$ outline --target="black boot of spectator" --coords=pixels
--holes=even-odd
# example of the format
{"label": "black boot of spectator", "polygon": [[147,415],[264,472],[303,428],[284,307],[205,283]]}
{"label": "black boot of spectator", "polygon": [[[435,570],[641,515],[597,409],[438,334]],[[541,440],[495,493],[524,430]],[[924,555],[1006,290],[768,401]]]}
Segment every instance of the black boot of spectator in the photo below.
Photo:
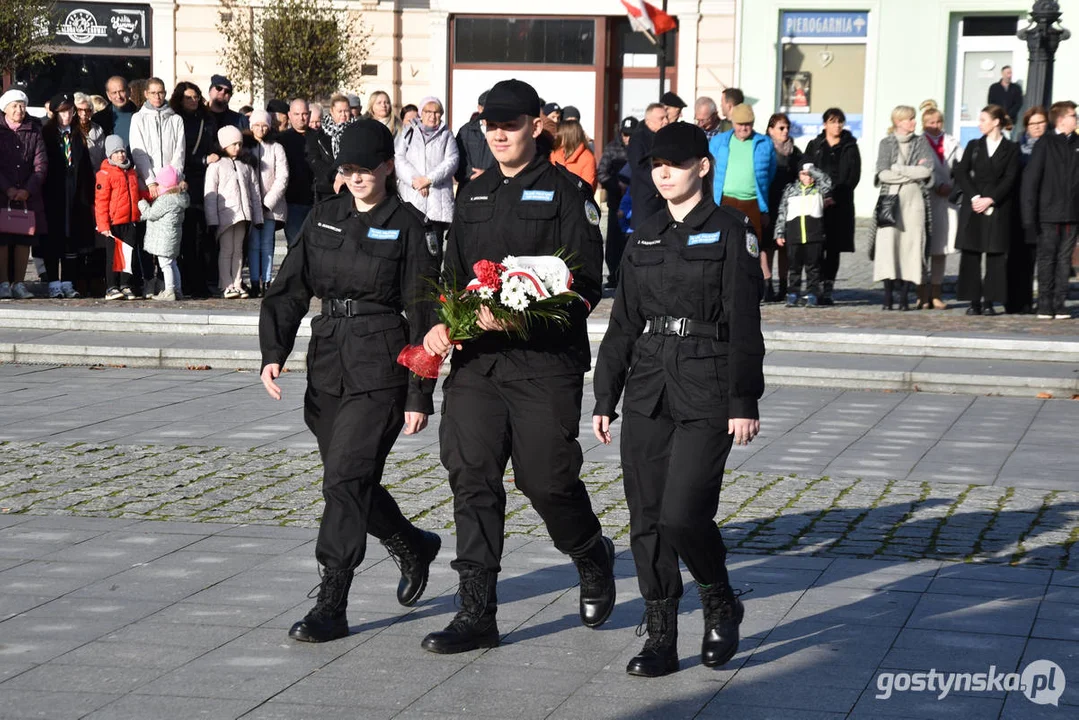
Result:
{"label": "black boot of spectator", "polygon": [[882,310],[889,311],[894,310],[894,303],[893,294],[894,284],[893,280],[883,280],[884,294],[884,298],[882,308]]}

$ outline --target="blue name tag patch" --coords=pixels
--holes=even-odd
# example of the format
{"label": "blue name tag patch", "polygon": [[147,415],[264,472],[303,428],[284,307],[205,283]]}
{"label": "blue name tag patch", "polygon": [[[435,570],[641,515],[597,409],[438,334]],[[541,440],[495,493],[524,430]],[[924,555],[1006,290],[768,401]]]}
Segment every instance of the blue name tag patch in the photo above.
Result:
{"label": "blue name tag patch", "polygon": [[523,201],[546,202],[551,202],[554,200],[555,192],[553,191],[531,190],[523,190],[521,200]]}
{"label": "blue name tag patch", "polygon": [[369,239],[380,240],[398,240],[401,231],[397,229],[387,229],[369,228],[367,236]]}
{"label": "blue name tag patch", "polygon": [[721,237],[721,232],[716,232],[712,233],[697,234],[689,236],[687,243],[688,246],[714,244],[718,243]]}

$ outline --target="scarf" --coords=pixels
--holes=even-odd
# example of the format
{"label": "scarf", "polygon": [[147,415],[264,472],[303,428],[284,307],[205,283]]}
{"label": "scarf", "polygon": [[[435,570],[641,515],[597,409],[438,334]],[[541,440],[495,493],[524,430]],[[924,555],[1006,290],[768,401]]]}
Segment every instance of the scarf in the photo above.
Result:
{"label": "scarf", "polygon": [[23,124],[21,123],[14,123],[5,116],[5,123],[10,130],[15,131]]}
{"label": "scarf", "polygon": [[790,155],[794,146],[793,140],[789,137],[784,142],[777,142],[773,139],[774,148],[777,154],[785,157]]}
{"label": "scarf", "polygon": [[939,161],[942,163],[944,162],[944,149],[943,144],[945,135],[943,133],[935,137],[925,132],[925,137],[931,148],[935,153]]}
{"label": "scarf", "polygon": [[331,144],[334,157],[336,157],[339,151],[340,141],[341,136],[346,128],[357,120],[357,118],[350,118],[343,123],[339,124],[334,121],[330,116],[324,115],[322,119],[322,129],[331,139]]}
{"label": "scarf", "polygon": [[1020,144],[1020,152],[1025,156],[1029,156],[1032,154],[1033,148],[1039,138],[1034,138],[1025,134],[1022,137]]}
{"label": "scarf", "polygon": [[131,161],[130,157],[125,154],[125,159],[123,163],[118,163],[113,160],[111,156],[108,159],[109,164],[119,168],[125,171],[131,167]]}

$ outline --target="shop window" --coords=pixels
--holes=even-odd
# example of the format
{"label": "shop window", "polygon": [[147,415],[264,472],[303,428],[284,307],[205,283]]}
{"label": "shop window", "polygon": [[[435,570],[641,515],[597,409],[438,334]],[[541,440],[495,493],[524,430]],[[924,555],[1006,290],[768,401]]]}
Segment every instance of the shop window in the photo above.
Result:
{"label": "shop window", "polygon": [[964,17],[962,27],[962,36],[967,37],[983,37],[1012,36],[1016,34],[1019,23],[1018,17],[1014,15],[1004,16],[984,16],[970,15]]}
{"label": "shop window", "polygon": [[529,19],[474,17],[461,17],[454,20],[454,62],[460,64],[527,64],[550,65],[593,65],[595,50],[595,21],[590,19]]}
{"label": "shop window", "polygon": [[861,137],[866,65],[866,40],[869,17],[865,12],[798,12],[782,12],[780,23],[780,40],[782,48],[782,62],[777,82],[778,90],[777,107],[791,117],[791,134],[795,137],[815,136],[821,131],[823,111],[833,106],[842,109],[847,118],[847,127],[857,137]]}

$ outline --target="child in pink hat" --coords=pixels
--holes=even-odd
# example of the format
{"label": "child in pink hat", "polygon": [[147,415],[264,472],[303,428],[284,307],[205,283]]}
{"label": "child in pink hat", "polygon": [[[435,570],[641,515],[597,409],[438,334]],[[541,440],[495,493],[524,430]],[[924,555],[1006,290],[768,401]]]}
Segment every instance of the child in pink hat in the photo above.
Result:
{"label": "child in pink hat", "polygon": [[177,261],[180,252],[183,222],[186,211],[190,205],[190,199],[180,173],[171,166],[165,166],[156,173],[158,197],[151,203],[144,199],[139,204],[142,217],[147,222],[144,249],[156,257],[165,285],[163,290],[151,297],[155,300],[174,301],[182,298],[180,276]]}

